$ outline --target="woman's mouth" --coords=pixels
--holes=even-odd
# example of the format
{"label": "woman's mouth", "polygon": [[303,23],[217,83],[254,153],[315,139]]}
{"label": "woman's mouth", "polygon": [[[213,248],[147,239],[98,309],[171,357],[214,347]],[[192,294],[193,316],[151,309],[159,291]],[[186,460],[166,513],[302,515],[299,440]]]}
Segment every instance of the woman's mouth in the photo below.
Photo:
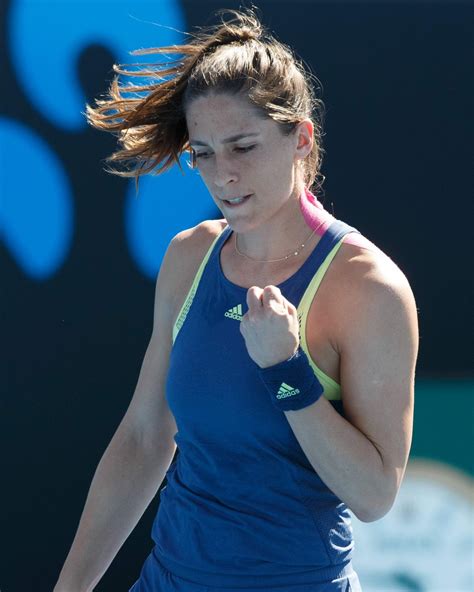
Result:
{"label": "woman's mouth", "polygon": [[231,200],[226,199],[222,200],[228,207],[236,207],[246,202],[253,194],[252,194],[247,195],[242,197],[238,197]]}

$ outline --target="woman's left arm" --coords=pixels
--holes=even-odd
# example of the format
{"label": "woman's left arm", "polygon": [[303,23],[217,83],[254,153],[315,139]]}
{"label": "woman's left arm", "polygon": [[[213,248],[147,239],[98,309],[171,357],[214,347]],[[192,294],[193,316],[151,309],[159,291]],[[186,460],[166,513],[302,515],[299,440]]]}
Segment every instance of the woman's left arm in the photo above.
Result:
{"label": "woman's left arm", "polygon": [[403,478],[412,438],[415,369],[418,350],[418,323],[415,299],[407,279],[395,264],[371,264],[363,257],[360,262],[353,260],[348,274],[344,277],[334,330],[335,342],[340,355],[340,382],[345,418],[340,415],[324,397],[303,409],[284,412],[293,431],[308,459],[326,485],[364,522],[374,521],[385,515],[392,506]]}

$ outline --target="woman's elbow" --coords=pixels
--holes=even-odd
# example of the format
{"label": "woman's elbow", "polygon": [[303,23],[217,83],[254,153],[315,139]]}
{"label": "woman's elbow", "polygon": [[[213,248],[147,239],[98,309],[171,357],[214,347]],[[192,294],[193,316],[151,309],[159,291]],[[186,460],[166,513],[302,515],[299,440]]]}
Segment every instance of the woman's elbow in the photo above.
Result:
{"label": "woman's elbow", "polygon": [[353,510],[353,514],[362,522],[368,523],[376,521],[384,517],[388,513],[391,508],[393,504],[386,506],[373,504],[369,509],[369,507],[357,510]]}
{"label": "woman's elbow", "polygon": [[352,510],[355,515],[361,522],[365,522],[367,523],[379,520],[387,514],[393,506],[398,492],[398,487],[394,486],[390,488],[391,489],[376,497],[366,496],[364,504],[357,508],[353,508]]}

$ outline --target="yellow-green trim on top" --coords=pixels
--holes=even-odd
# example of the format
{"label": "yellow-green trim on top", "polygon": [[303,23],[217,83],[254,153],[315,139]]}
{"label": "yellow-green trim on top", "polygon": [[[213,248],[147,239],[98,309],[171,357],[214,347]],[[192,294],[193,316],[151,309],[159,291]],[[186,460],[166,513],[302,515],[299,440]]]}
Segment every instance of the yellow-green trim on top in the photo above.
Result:
{"label": "yellow-green trim on top", "polygon": [[200,281],[205,267],[210,256],[214,248],[215,244],[221,236],[219,234],[213,241],[199,267],[194,279],[193,283],[181,308],[173,327],[172,336],[172,343],[174,343],[178,333],[184,323],[186,317],[191,306]]}
{"label": "yellow-green trim on top", "polygon": [[324,276],[330,264],[343,243],[344,237],[333,247],[313,277],[304,294],[297,308],[298,316],[301,319],[300,324],[300,331],[301,347],[305,352],[312,367],[317,377],[323,386],[325,398],[329,400],[341,400],[341,388],[339,384],[321,370],[315,363],[310,354],[306,337],[306,324],[309,311],[315,295]]}

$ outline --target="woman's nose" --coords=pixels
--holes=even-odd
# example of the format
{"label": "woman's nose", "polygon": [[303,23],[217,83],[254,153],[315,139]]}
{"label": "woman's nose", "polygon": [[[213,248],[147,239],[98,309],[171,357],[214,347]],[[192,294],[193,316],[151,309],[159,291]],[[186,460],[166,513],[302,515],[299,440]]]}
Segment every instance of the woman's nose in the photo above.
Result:
{"label": "woman's nose", "polygon": [[233,182],[237,181],[238,177],[235,168],[230,160],[216,155],[215,162],[215,169],[214,182],[216,186],[221,187],[225,187],[229,182]]}

